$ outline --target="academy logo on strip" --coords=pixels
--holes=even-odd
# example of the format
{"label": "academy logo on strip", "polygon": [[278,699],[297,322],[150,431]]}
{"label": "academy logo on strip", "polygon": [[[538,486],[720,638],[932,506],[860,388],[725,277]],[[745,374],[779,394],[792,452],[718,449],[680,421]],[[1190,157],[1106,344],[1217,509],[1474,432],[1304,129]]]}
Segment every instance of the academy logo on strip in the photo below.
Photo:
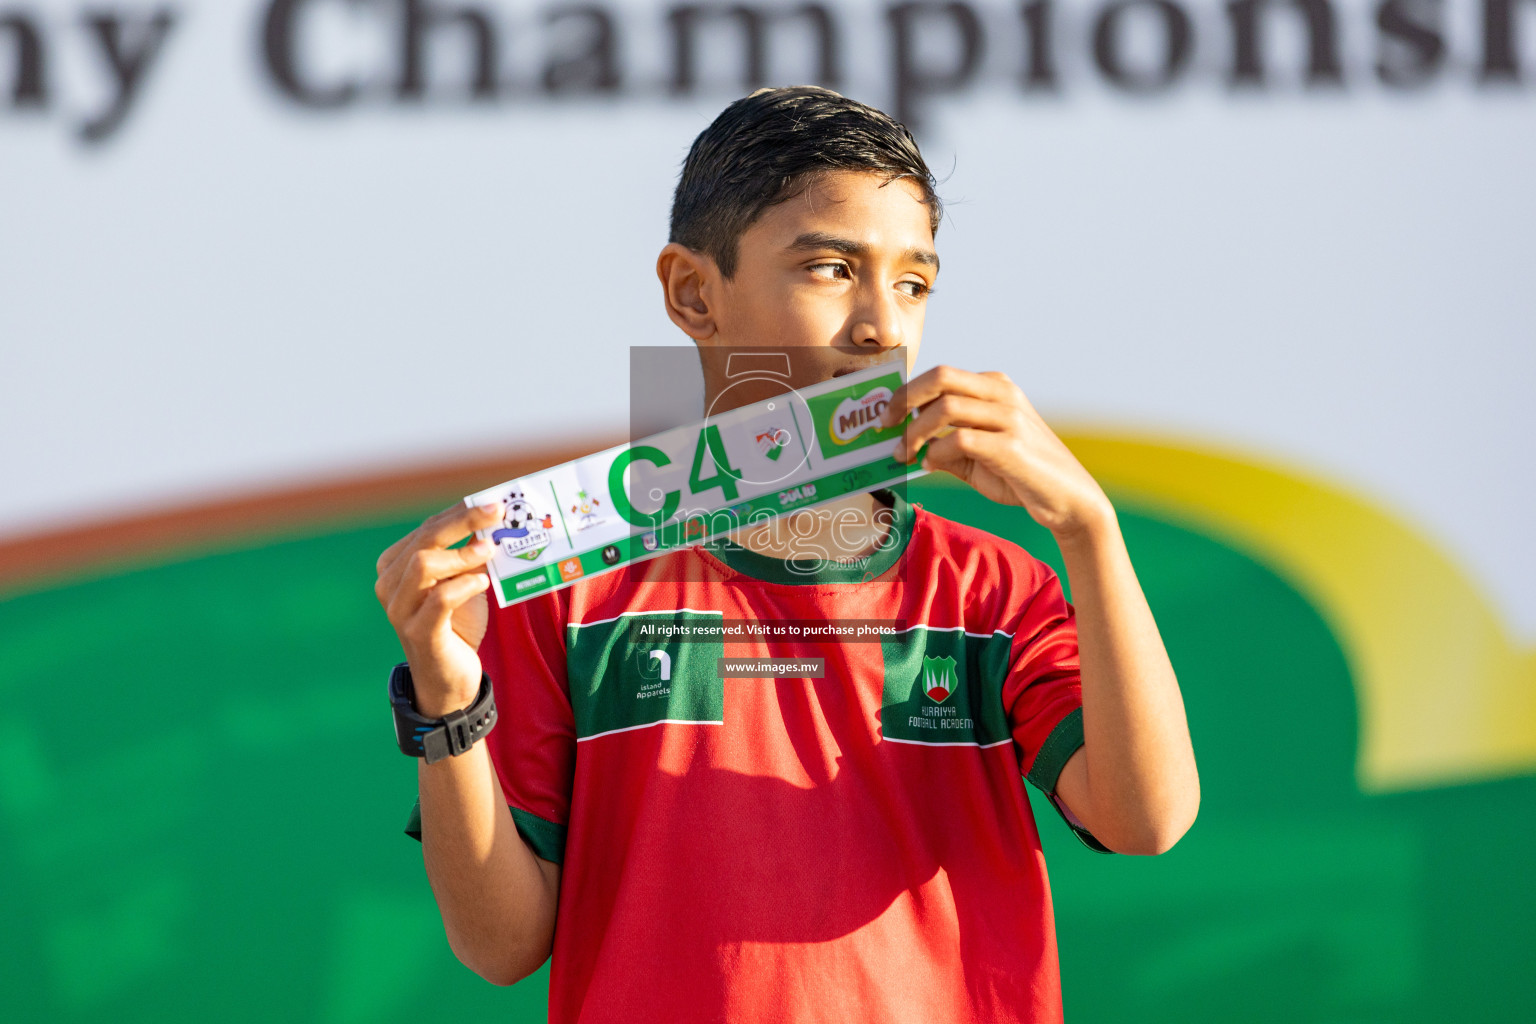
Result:
{"label": "academy logo on strip", "polygon": [[502,525],[491,533],[491,540],[500,546],[505,555],[531,561],[536,560],[552,540],[553,518],[547,514],[541,515],[528,499],[521,486],[512,486],[503,499],[505,507]]}

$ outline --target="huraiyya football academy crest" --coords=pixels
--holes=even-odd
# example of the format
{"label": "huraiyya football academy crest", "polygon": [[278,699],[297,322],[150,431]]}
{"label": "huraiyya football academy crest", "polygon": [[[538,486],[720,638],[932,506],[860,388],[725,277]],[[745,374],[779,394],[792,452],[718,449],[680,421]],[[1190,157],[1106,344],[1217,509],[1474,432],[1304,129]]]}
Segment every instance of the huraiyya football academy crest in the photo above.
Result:
{"label": "huraiyya football academy crest", "polygon": [[946,655],[939,657],[924,656],[922,667],[922,683],[925,694],[936,703],[943,703],[950,697],[958,684],[955,667],[956,663],[954,657]]}

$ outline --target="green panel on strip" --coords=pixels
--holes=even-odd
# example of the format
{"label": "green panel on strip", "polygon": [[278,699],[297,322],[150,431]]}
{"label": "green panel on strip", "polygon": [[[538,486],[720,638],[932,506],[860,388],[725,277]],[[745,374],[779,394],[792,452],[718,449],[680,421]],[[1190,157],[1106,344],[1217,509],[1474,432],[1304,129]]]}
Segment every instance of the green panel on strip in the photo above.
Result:
{"label": "green panel on strip", "polygon": [[678,641],[677,630],[705,626],[718,629],[722,616],[679,611],[627,616],[593,625],[569,625],[567,644],[568,678],[572,681],[571,700],[578,739],[664,721],[722,722],[724,685],[718,673],[718,661],[724,654],[723,639]]}
{"label": "green panel on strip", "polygon": [[1001,695],[1009,664],[1010,638],[1000,634],[983,637],[967,634],[959,630],[934,630],[915,628],[881,642],[884,659],[884,686],[881,715],[881,731],[884,738],[927,743],[965,743],[988,745],[1010,738]]}
{"label": "green panel on strip", "polygon": [[[534,571],[503,578],[499,582],[503,592],[509,599],[527,597],[544,591],[555,584],[551,580],[552,570],[548,566]],[[556,574],[555,581],[559,580]]]}

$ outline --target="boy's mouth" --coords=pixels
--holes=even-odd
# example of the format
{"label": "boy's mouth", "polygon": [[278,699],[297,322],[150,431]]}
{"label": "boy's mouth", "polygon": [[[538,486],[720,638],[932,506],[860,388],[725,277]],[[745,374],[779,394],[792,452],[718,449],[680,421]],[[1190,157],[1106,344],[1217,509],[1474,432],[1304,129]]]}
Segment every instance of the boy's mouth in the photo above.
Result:
{"label": "boy's mouth", "polygon": [[859,372],[892,360],[887,356],[868,359],[853,363],[843,365],[834,370],[831,375],[834,378]]}

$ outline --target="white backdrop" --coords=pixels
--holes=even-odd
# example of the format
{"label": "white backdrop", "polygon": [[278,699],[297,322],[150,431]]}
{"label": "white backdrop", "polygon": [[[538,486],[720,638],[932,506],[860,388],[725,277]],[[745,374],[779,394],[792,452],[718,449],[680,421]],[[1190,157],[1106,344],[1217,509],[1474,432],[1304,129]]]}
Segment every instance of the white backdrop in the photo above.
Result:
{"label": "white backdrop", "polygon": [[[740,88],[736,39],[721,25],[703,34],[700,89],[669,94],[668,4],[614,2],[623,83],[609,98],[552,101],[530,94],[553,38],[541,28],[542,5],[482,3],[502,27],[506,95],[477,105],[464,102],[465,40],[444,30],[428,46],[429,97],[413,106],[389,100],[389,6],[317,0],[303,11],[302,67],[318,81],[359,80],[361,98],[340,110],[305,110],[275,88],[260,49],[265,2],[180,2],[119,127],[92,143],[78,133],[109,102],[111,75],[78,3],[0,3],[0,536],[24,533],[207,496],[625,429],[627,345],[683,343],[663,314],[652,271],[678,167],[691,139]],[[1536,637],[1536,549],[1527,532],[1536,495],[1536,328],[1536,8],[1518,10],[1511,44],[1525,64],[1524,81],[1485,83],[1481,3],[1413,7],[1444,16],[1446,53],[1426,84],[1406,90],[1380,81],[1376,6],[1336,4],[1342,86],[1303,83],[1301,23],[1277,6],[1266,18],[1267,87],[1231,88],[1232,28],[1222,5],[1187,0],[1195,40],[1188,66],[1167,91],[1147,97],[1115,89],[1089,59],[1098,4],[1056,9],[1056,90],[1028,93],[1018,86],[1025,37],[1014,5],[977,4],[985,49],[963,87],[916,101],[926,151],[951,206],[938,240],[944,263],[921,361],[1008,370],[1053,420],[1230,447],[1340,480],[1424,529],[1489,590],[1517,636]],[[883,105],[894,101],[886,7],[838,3],[847,92]],[[11,103],[20,51],[3,18],[21,9],[35,24],[44,55],[42,109]],[[942,13],[919,35],[915,61],[935,81],[958,66],[961,35]],[[1154,69],[1162,47],[1145,3],[1124,16],[1124,63]],[[808,78],[816,65],[791,28],[775,39],[768,71],[775,82]],[[120,5],[140,29],[157,4]]]}

